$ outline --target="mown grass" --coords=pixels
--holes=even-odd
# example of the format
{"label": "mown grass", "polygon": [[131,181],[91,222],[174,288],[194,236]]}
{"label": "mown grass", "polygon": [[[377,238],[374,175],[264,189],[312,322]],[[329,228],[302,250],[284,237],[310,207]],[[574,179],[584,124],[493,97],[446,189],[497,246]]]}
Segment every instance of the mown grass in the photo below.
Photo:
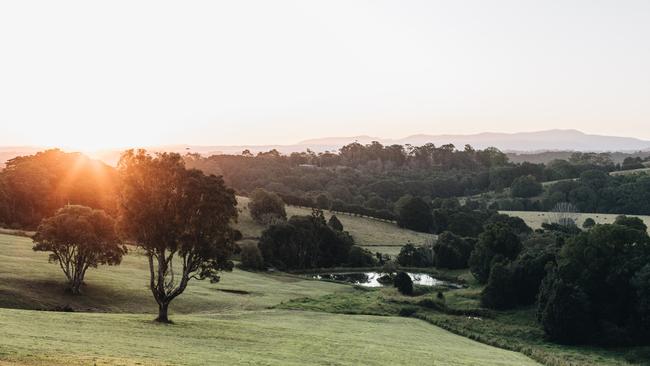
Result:
{"label": "mown grass", "polygon": [[453,334],[415,319],[389,317],[351,316],[321,313],[284,311],[263,311],[218,315],[185,315],[176,317],[176,324],[170,326],[152,323],[147,316],[122,314],[87,314],[0,310],[0,324],[4,330],[0,350],[0,359],[31,365],[121,365],[144,364],[222,365],[237,364],[274,365],[494,365],[535,365],[531,360],[520,354],[493,348]]}
{"label": "mown grass", "polygon": [[544,364],[553,366],[620,365],[632,364],[643,365],[650,365],[650,347],[637,347],[614,349],[608,349],[584,346],[566,346],[555,344],[545,340],[543,331],[536,321],[534,307],[519,309],[512,311],[496,311],[479,308],[479,300],[481,288],[468,281],[472,286],[466,289],[444,291],[444,299],[437,299],[437,292],[429,292],[419,296],[402,296],[394,288],[372,289],[359,289],[355,292],[333,295],[326,295],[316,298],[303,298],[290,301],[279,306],[284,309],[295,309],[350,314],[368,314],[389,316],[402,315],[412,316],[453,332],[486,344],[523,353]]}
{"label": "mown grass", "polygon": [[[351,300],[358,290],[351,286],[304,279],[299,276],[238,271],[224,274],[219,285],[201,281],[192,281],[186,292],[171,304],[173,325],[163,325],[152,322],[155,304],[146,286],[147,272],[145,259],[134,251],[126,256],[121,266],[88,271],[83,296],[66,295],[63,291],[63,276],[57,265],[47,263],[47,254],[32,251],[31,239],[23,237],[0,235],[0,308],[0,361],[0,365],[198,365],[225,364],[288,365],[346,365],[427,364],[460,366],[471,365],[534,365],[533,361],[523,355],[485,345],[454,334],[416,319],[359,315],[350,315],[268,308],[289,303],[296,298],[318,298],[328,296]],[[23,309],[52,309],[68,304],[76,312],[36,311]],[[354,309],[354,302],[343,306]]]}

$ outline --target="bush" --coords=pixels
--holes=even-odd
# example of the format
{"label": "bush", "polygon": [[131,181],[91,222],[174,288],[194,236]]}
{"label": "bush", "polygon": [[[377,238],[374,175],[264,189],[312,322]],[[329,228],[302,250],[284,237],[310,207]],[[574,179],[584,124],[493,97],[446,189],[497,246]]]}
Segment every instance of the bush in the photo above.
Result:
{"label": "bush", "polygon": [[589,229],[593,228],[596,224],[595,220],[592,218],[588,218],[583,222],[582,227],[585,229]]}
{"label": "bush", "polygon": [[276,194],[262,189],[261,189],[255,189],[251,194],[250,198],[249,209],[252,218],[257,222],[264,225],[268,225],[277,223],[281,221],[286,221],[287,217],[283,200]]}
{"label": "bush", "polygon": [[409,275],[405,272],[398,272],[394,279],[394,285],[402,295],[413,295],[413,283]]}
{"label": "bush", "polygon": [[264,263],[263,258],[257,244],[248,244],[242,246],[240,255],[241,259],[241,267],[245,269],[256,270],[264,270]]}
{"label": "bush", "polygon": [[371,252],[365,249],[355,245],[350,248],[348,256],[348,265],[352,267],[373,267],[376,263],[375,258]]}

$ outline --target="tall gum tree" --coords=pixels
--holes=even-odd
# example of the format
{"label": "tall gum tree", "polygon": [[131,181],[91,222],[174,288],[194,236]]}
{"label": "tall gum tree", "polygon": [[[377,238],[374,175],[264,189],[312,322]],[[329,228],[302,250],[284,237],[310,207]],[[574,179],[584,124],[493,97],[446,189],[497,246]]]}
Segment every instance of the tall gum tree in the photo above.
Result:
{"label": "tall gum tree", "polygon": [[144,250],[148,261],[150,274],[149,287],[159,307],[157,321],[169,323],[168,310],[170,302],[184,291],[191,279],[208,279],[212,282],[219,282],[219,272],[232,270],[233,264],[229,259],[241,234],[230,226],[237,218],[235,191],[226,187],[221,177],[207,176],[197,170],[186,170],[180,154],[160,153],[153,156],[142,150],[129,150],[122,155],[118,165],[120,177],[120,210],[119,227],[125,238],[131,240]]}

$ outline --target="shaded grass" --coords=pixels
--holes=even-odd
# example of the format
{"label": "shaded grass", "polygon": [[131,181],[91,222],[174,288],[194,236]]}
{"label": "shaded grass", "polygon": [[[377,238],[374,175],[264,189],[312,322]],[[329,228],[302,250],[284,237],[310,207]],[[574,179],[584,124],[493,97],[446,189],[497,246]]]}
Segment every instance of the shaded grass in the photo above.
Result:
{"label": "shaded grass", "polygon": [[[120,266],[92,269],[87,272],[82,296],[75,296],[64,293],[64,276],[57,264],[48,264],[48,253],[33,251],[31,239],[27,238],[0,234],[0,307],[42,310],[47,310],[68,305],[78,311],[106,312],[157,313],[157,306],[148,288],[148,267],[145,257],[132,250],[126,257]],[[172,313],[188,313],[263,309],[289,299],[304,296],[318,296],[339,291],[350,291],[350,287],[338,284],[307,280],[303,278],[281,274],[255,273],[236,269],[232,272],[223,272],[220,283],[212,284],[208,281],[191,281],[183,295],[174,300],[170,309]],[[217,291],[221,289],[243,291],[248,292],[246,296],[233,292]]]}

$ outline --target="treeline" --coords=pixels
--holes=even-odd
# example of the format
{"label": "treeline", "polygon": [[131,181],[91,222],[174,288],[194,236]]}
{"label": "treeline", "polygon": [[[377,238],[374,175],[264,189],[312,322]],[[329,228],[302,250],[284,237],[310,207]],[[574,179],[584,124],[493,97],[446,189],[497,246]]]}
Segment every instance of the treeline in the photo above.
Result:
{"label": "treeline", "polygon": [[355,143],[342,147],[339,152],[316,153],[309,151],[284,155],[274,150],[253,156],[246,150],[240,155],[214,155],[206,158],[195,154],[185,155],[186,165],[211,174],[222,175],[227,183],[245,196],[259,187],[279,194],[287,204],[325,209],[389,220],[397,220],[397,202],[405,196],[421,197],[428,202],[434,199],[473,195],[488,191],[508,188],[520,177],[532,177],[538,182],[575,178],[585,171],[594,170],[608,172],[617,169],[608,154],[584,153],[575,153],[567,160],[557,160],[547,165],[526,163],[516,164],[510,163],[506,155],[495,148],[476,150],[469,145],[460,150],[451,145],[435,146],[431,144],[417,147],[396,145],[384,146],[376,142],[366,145]]}
{"label": "treeline", "polygon": [[645,225],[640,219],[621,216],[611,225],[595,225],[592,219],[583,231],[572,222],[544,224],[543,228],[533,232],[521,219],[466,205],[460,206],[452,200],[447,200],[429,214],[436,232],[440,232],[437,241],[418,247],[407,243],[396,258],[399,265],[411,267],[433,267],[447,269],[468,268],[478,282],[485,285],[480,295],[482,307],[502,310],[522,307],[537,306],[537,319],[548,337],[554,341],[567,344],[632,345],[644,345],[650,343],[650,238]]}
{"label": "treeline", "polygon": [[566,202],[570,203],[580,212],[610,213],[621,214],[650,215],[650,175],[644,173],[625,175],[610,175],[601,170],[589,170],[580,174],[579,179],[560,181],[551,185],[536,199],[518,198],[499,200],[491,207],[502,210],[551,211],[558,203]]}

